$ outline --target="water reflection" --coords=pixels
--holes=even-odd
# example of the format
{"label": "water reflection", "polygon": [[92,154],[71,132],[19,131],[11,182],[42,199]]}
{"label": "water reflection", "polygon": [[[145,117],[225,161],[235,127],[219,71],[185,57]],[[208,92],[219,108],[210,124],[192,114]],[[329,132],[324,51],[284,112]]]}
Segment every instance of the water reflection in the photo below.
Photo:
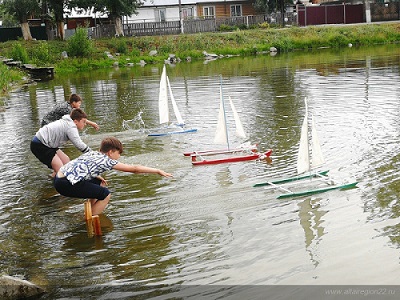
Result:
{"label": "water reflection", "polygon": [[[0,149],[4,155],[0,157],[0,200],[0,269],[10,274],[25,274],[27,279],[49,286],[49,299],[80,297],[89,291],[91,296],[96,297],[108,292],[120,292],[121,297],[179,295],[173,284],[194,285],[216,284],[212,294],[224,297],[233,291],[246,293],[237,284],[257,285],[274,284],[382,284],[396,284],[398,261],[399,222],[398,215],[399,113],[399,44],[361,49],[325,50],[303,53],[284,53],[277,55],[216,60],[205,65],[201,63],[182,63],[168,69],[175,97],[187,124],[199,129],[197,133],[163,138],[150,138],[135,128],[123,128],[123,122],[140,115],[147,128],[157,127],[158,121],[158,91],[161,65],[73,74],[22,88],[7,99],[7,109],[0,114]],[[113,196],[101,222],[104,236],[88,238],[83,217],[83,201],[56,195],[45,168],[29,153],[29,141],[38,128],[40,119],[55,104],[64,101],[74,92],[84,97],[83,108],[101,128],[98,132],[88,128],[82,135],[83,140],[96,150],[102,138],[109,135],[117,136],[124,143],[124,154],[120,161],[157,167],[173,173],[176,178],[167,180],[149,175],[135,175],[112,172],[106,174]],[[357,190],[327,193],[320,197],[283,201],[276,199],[277,191],[252,188],[253,183],[294,174],[305,96],[309,99],[309,109],[318,119],[318,131],[330,173],[340,179],[353,177],[361,181]],[[227,95],[232,96],[250,141],[259,143],[260,149],[273,148],[273,160],[201,167],[195,167],[181,154],[185,150],[212,148],[219,102],[219,75]],[[72,158],[80,154],[68,144],[64,150]],[[241,144],[242,140],[234,137],[233,144]],[[199,287],[200,296],[208,294]],[[188,288],[189,296],[197,292]],[[92,286],[101,287],[95,293]]]}
{"label": "water reflection", "polygon": [[320,210],[321,206],[320,202],[322,199],[309,198],[299,203],[299,215],[300,223],[303,228],[305,236],[305,244],[311,260],[316,268],[320,262],[319,251],[318,246],[321,241],[324,234],[323,219],[323,216],[328,212]]}

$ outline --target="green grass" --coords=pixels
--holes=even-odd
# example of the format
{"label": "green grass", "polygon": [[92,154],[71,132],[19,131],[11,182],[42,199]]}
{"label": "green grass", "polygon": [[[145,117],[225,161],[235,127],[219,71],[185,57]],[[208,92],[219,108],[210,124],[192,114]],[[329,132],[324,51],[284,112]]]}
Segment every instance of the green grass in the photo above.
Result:
{"label": "green grass", "polygon": [[7,94],[12,86],[12,83],[21,81],[23,79],[24,73],[21,71],[17,69],[8,67],[8,66],[4,64],[0,64],[0,106],[4,105],[3,97]]}

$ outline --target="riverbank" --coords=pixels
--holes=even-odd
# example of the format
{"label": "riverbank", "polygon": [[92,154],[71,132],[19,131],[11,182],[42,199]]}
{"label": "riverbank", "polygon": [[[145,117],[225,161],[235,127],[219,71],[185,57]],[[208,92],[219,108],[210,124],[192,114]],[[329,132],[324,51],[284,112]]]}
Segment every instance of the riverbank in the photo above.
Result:
{"label": "riverbank", "polygon": [[15,84],[22,81],[25,75],[21,70],[7,67],[5,64],[0,63],[0,107],[4,106],[4,104],[3,97],[8,94],[8,92],[12,89]]}
{"label": "riverbank", "polygon": [[[88,47],[79,58],[68,54],[68,49],[74,49],[71,45],[71,40],[65,41],[11,41],[0,43],[0,55],[29,64],[48,67],[53,65],[56,74],[66,74],[83,70],[107,68],[118,65],[119,67],[149,64],[163,63],[172,53],[175,61],[184,61],[204,59],[206,53],[211,53],[217,56],[229,56],[234,55],[247,56],[267,53],[272,49],[282,52],[297,50],[311,50],[321,48],[339,48],[351,46],[364,46],[377,44],[400,43],[400,22],[391,22],[389,23],[369,24],[297,27],[292,27],[280,29],[263,28],[221,33],[203,33],[187,35],[135,37],[128,37],[93,40],[83,45],[77,41],[77,48]],[[0,89],[3,93],[9,77],[6,70],[0,74]]]}

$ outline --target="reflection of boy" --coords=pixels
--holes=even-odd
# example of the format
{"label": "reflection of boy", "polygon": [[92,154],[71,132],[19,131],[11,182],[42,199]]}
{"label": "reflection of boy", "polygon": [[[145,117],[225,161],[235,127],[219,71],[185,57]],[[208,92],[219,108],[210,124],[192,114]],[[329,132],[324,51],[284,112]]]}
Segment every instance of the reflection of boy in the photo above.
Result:
{"label": "reflection of boy", "polygon": [[90,149],[80,138],[78,130],[82,130],[86,124],[87,116],[81,109],[77,108],[72,111],[70,115],[64,115],[61,119],[46,125],[39,129],[31,141],[30,147],[32,152],[40,161],[51,169],[56,173],[62,165],[70,161],[69,157],[61,150],[58,148],[68,141],[71,141],[74,146],[84,153],[90,150]]}
{"label": "reflection of boy", "polygon": [[158,174],[165,177],[172,177],[172,175],[159,169],[152,168],[139,165],[130,165],[118,162],[120,155],[123,151],[123,147],[120,141],[113,137],[109,137],[102,140],[99,151],[90,151],[73,160],[61,167],[56,176],[54,182],[54,186],[59,193],[64,196],[78,198],[86,198],[90,199],[92,206],[92,211],[93,215],[100,214],[106,207],[111,197],[110,191],[106,188],[107,182],[99,175],[104,172],[112,169],[132,173],[147,173]]}
{"label": "reflection of boy", "polygon": [[[80,96],[76,94],[71,94],[68,103],[65,103],[57,105],[54,109],[46,114],[43,118],[41,122],[41,127],[55,121],[60,119],[65,115],[69,115],[75,107],[76,108],[80,108],[81,104],[82,104],[82,100]],[[91,126],[97,130],[99,129],[99,126],[94,122],[87,120],[86,123]]]}

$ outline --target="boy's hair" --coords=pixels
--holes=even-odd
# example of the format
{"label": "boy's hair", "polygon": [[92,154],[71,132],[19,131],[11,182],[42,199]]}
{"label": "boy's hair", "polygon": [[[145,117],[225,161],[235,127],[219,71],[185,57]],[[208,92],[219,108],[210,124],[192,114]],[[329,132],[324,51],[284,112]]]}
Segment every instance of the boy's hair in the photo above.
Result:
{"label": "boy's hair", "polygon": [[82,98],[77,94],[71,94],[69,98],[69,103],[72,104],[74,102],[82,102]]}
{"label": "boy's hair", "polygon": [[70,115],[71,119],[74,120],[80,121],[81,119],[86,118],[87,120],[87,116],[86,114],[83,110],[79,108],[74,108],[76,109],[73,109]]}
{"label": "boy's hair", "polygon": [[117,150],[121,155],[123,152],[123,146],[122,144],[117,138],[113,137],[107,137],[102,140],[100,148],[100,152],[105,153],[111,150]]}

